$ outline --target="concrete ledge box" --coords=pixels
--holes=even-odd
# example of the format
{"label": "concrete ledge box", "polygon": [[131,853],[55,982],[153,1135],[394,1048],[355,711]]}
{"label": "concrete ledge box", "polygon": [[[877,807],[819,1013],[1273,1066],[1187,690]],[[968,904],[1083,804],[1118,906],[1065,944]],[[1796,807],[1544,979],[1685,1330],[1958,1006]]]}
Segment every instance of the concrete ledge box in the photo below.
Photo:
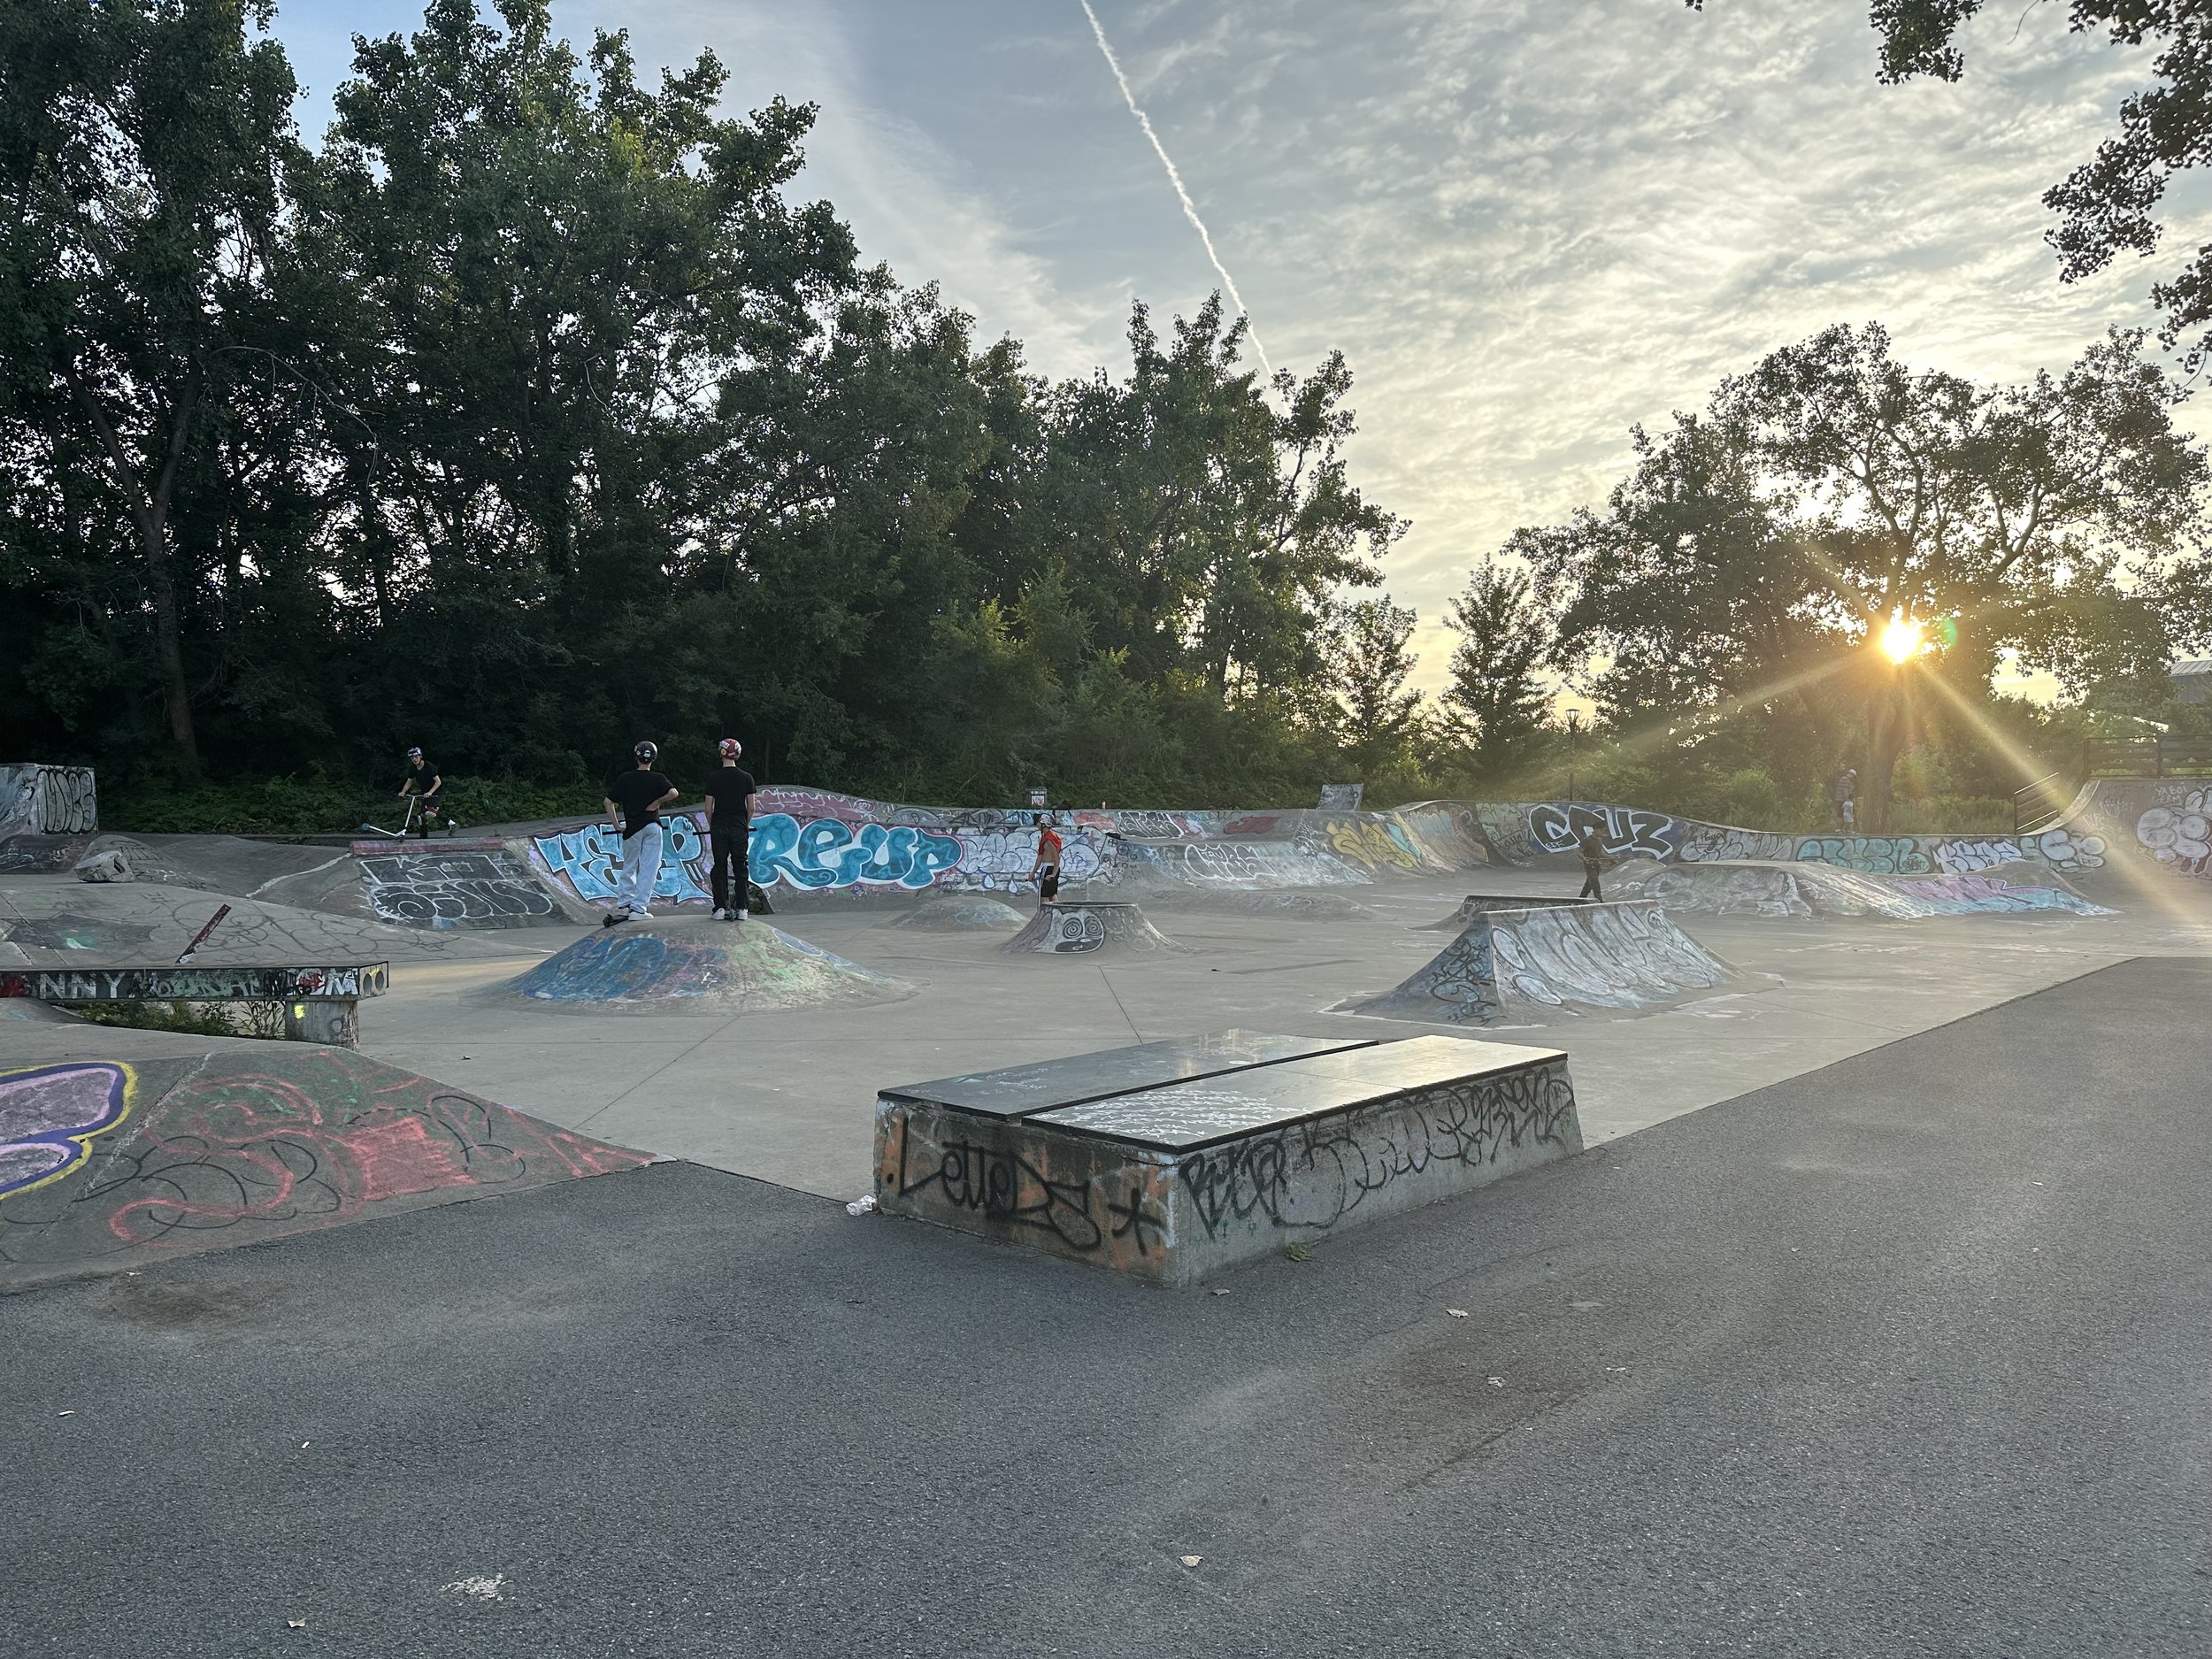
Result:
{"label": "concrete ledge box", "polygon": [[1583,1148],[1564,1054],[1438,1035],[1391,1042],[1340,1042],[1232,1032],[882,1091],[877,1101],[875,1194],[881,1210],[1094,1263],[1162,1285],[1182,1286],[1282,1248],[1459,1194]]}

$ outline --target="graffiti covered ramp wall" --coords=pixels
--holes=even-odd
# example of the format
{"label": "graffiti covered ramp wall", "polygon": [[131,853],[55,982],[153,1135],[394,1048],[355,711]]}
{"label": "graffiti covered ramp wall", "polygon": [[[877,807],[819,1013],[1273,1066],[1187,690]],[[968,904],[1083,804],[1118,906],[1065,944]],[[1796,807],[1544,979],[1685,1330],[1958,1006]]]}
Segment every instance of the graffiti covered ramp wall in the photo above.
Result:
{"label": "graffiti covered ramp wall", "polygon": [[519,1191],[644,1165],[649,1157],[565,1131],[431,1079],[339,1049],[286,1050],[269,1044],[270,1053],[234,1046],[202,1056],[138,1061],[70,1061],[0,1071],[0,1292],[141,1266],[176,1254],[242,1245],[436,1204]]}
{"label": "graffiti covered ramp wall", "polygon": [[[1640,860],[1617,872],[1611,884],[1623,897],[1651,900],[1678,913],[1737,917],[1803,918],[1817,916],[1897,920],[1967,915],[2108,915],[2115,913],[2082,897],[2049,870],[2016,863],[1987,872],[1911,876],[1873,875],[1836,866],[1761,861],[1671,865]],[[2042,879],[2025,883],[2015,879],[2024,871],[2039,873]]]}

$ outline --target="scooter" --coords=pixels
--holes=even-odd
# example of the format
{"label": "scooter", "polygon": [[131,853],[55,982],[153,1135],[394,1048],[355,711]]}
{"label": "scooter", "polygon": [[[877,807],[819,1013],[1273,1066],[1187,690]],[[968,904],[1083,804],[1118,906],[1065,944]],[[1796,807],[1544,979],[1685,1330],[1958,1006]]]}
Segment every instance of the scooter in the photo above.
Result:
{"label": "scooter", "polygon": [[[415,827],[423,797],[411,795],[407,798],[407,813],[402,828],[395,832],[365,821],[359,827],[361,832],[390,840],[405,840]],[[457,829],[457,822],[449,814],[443,819],[446,837],[450,840]],[[433,815],[425,819],[425,830],[441,821]]]}

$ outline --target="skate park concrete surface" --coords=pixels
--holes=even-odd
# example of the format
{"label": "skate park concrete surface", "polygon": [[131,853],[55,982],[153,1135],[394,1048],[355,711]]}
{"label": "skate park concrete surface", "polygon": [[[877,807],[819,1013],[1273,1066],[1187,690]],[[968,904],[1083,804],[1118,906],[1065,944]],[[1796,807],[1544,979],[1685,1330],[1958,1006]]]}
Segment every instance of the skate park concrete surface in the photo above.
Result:
{"label": "skate park concrete surface", "polygon": [[1319,1659],[1321,1655],[2054,1659],[2210,1652],[2212,1233],[2203,1223],[2212,1160],[2212,966],[2171,956],[2128,962],[1739,1097],[1224,1281],[1223,1294],[1171,1293],[677,1162],[0,1298],[0,1425],[16,1527],[0,1579],[0,1624],[10,1655],[549,1659],[912,1656]]}
{"label": "skate park concrete surface", "polygon": [[2212,953],[2212,903],[2197,883],[2168,882],[2169,909],[2141,903],[2108,918],[2053,914],[1949,917],[1903,922],[1680,916],[1680,927],[1743,974],[1737,987],[1660,1011],[1619,1017],[1604,1009],[1532,1025],[1454,1027],[1323,1011],[1346,998],[1388,990],[1436,955],[1445,935],[1421,927],[1451,912],[1470,887],[1529,895],[1573,893],[1577,876],[1496,868],[1437,880],[1394,880],[1354,890],[1365,916],[1251,914],[1147,901],[1145,917],[1191,953],[1112,959],[1000,954],[1001,933],[930,933],[895,926],[900,909],[778,913],[772,925],[847,959],[922,987],[912,1000],[884,1006],[709,1018],[687,1014],[589,1020],[465,1001],[580,935],[578,930],[412,937],[450,949],[411,961],[395,950],[391,993],[363,1007],[363,1052],[599,1139],[842,1200],[869,1191],[872,1098],[881,1087],[1235,1026],[1302,1035],[1399,1037],[1440,1032],[1564,1048],[1570,1054],[1585,1137],[1595,1145],[2139,955]]}

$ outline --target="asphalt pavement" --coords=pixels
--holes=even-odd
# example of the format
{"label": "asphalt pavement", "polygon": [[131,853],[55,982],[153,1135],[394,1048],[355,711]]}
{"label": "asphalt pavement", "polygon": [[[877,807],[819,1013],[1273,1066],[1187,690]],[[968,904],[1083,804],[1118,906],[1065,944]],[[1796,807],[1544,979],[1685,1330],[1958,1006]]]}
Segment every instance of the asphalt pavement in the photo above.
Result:
{"label": "asphalt pavement", "polygon": [[1159,1291],[683,1163],[431,1210],[0,1300],[0,1467],[13,1517],[0,1551],[0,1653],[29,1655],[2177,1655],[2212,1653],[2212,962],[2137,960],[1669,1122],[1449,1202],[1185,1292]]}

